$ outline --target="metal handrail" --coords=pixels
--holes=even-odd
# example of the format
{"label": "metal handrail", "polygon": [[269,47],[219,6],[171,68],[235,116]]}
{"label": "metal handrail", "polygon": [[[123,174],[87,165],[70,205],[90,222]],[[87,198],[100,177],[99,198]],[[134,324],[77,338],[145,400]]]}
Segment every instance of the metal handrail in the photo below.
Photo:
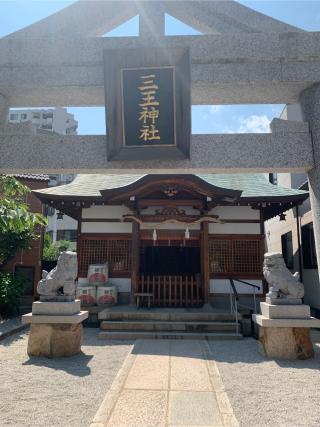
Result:
{"label": "metal handrail", "polygon": [[233,279],[229,279],[230,283],[231,286],[234,294],[237,301],[239,301],[239,296],[234,283]]}
{"label": "metal handrail", "polygon": [[242,283],[255,288],[260,290],[260,287],[251,283],[238,279],[229,279],[231,280],[235,280]]}
{"label": "metal handrail", "polygon": [[[238,312],[238,302],[237,302],[239,298],[234,284],[231,278],[230,281],[230,312],[234,314],[235,316],[236,328],[236,332],[238,335],[239,331]],[[231,291],[232,289],[232,293]]]}
{"label": "metal handrail", "polygon": [[[239,279],[235,279],[229,278],[230,286],[231,290],[232,289],[236,303],[239,301],[239,296],[235,286],[234,281],[236,281],[252,287],[253,289],[254,310],[254,313],[257,313],[257,308],[256,293],[256,289],[260,290],[260,287],[256,285],[252,284],[248,282],[243,281]],[[230,293],[230,302],[231,300],[231,291]],[[231,307],[231,302],[230,305]]]}

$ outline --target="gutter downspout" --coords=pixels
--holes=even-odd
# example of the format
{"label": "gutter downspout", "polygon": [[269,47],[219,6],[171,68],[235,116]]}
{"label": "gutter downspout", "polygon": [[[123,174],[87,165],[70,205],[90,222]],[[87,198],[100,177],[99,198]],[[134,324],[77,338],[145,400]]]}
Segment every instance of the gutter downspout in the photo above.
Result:
{"label": "gutter downspout", "polygon": [[302,256],[301,251],[301,226],[299,218],[299,206],[296,206],[296,225],[297,229],[298,245],[298,251],[299,267],[300,281],[303,282]]}

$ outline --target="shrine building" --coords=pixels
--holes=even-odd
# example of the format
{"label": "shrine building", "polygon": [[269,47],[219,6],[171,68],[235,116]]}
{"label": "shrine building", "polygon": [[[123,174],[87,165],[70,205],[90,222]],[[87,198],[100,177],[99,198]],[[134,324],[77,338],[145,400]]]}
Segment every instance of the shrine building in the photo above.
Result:
{"label": "shrine building", "polygon": [[255,292],[261,296],[265,293],[262,271],[263,255],[265,251],[264,221],[277,216],[281,219],[281,214],[289,209],[302,203],[308,196],[308,192],[272,185],[262,173],[241,174],[177,174],[121,175],[81,174],[70,184],[33,191],[42,203],[55,208],[78,221],[78,271],[79,284],[86,284],[89,264],[109,263],[110,282],[118,286],[120,304],[134,303],[134,294],[138,292],[149,292],[153,294],[152,305],[158,307],[200,307],[207,303],[217,307],[227,303],[231,289],[231,280],[238,294],[245,298]]}

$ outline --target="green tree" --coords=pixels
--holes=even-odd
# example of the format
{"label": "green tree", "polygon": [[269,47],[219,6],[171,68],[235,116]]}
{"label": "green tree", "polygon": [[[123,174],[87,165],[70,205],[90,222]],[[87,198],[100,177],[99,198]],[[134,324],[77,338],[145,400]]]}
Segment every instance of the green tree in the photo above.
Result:
{"label": "green tree", "polygon": [[66,251],[75,251],[75,243],[65,240],[61,240],[54,243],[53,244],[51,236],[47,232],[44,237],[43,259],[43,260],[48,261],[56,261],[58,258],[61,252]]}
{"label": "green tree", "polygon": [[0,266],[6,262],[10,257],[14,256],[19,249],[28,249],[31,241],[38,238],[41,227],[45,226],[47,222],[45,217],[38,213],[31,212],[29,207],[25,200],[26,196],[31,190],[12,176],[6,176],[2,175],[0,178]]}

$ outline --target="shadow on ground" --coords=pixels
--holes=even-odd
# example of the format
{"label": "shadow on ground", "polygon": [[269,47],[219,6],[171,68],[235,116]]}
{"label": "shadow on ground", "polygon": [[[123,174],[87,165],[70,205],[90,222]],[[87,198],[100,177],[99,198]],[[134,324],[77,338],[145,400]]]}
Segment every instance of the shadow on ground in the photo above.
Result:
{"label": "shadow on ground", "polygon": [[51,369],[68,372],[68,374],[80,377],[84,377],[90,375],[91,369],[87,366],[93,356],[82,353],[69,357],[64,357],[52,359],[47,358],[43,357],[30,357],[27,361],[22,363],[22,365],[31,365],[41,367],[45,367]]}

